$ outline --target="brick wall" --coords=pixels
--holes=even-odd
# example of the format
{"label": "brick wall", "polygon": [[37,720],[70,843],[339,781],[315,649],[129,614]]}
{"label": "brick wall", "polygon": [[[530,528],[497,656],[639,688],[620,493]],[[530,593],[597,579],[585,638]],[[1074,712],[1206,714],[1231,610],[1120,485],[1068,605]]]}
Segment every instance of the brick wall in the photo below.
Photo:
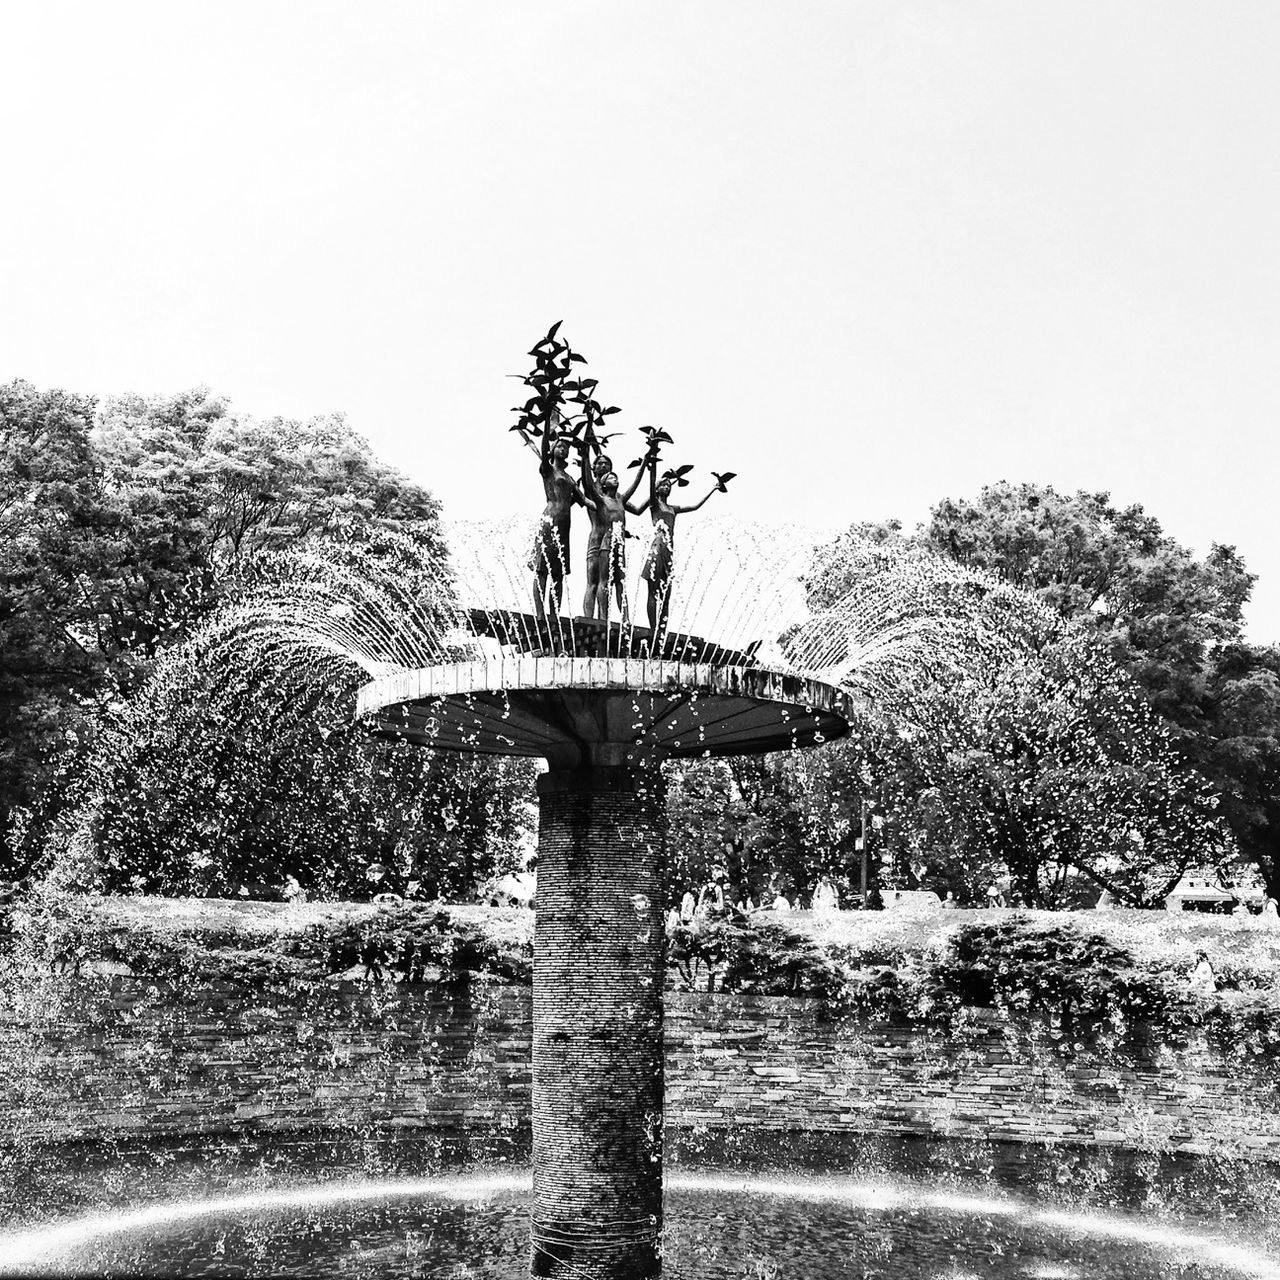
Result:
{"label": "brick wall", "polygon": [[[491,982],[423,987],[342,983],[310,996],[265,995],[230,986],[166,988],[134,978],[58,979],[35,1007],[57,1013],[38,1017],[31,1008],[0,1013],[0,1136],[52,1139],[253,1129],[367,1131],[372,1128],[456,1135],[527,1131],[530,1099],[530,991]],[[936,1134],[1202,1151],[1223,1146],[1280,1161],[1280,1073],[1264,1061],[1219,1057],[1205,1045],[1151,1054],[1141,1067],[1121,1064],[1088,1048],[1065,1054],[1047,1038],[1026,1038],[991,1015],[977,1013],[952,1033],[825,1021],[811,1002],[768,997],[667,995],[667,1125],[686,1131],[787,1129],[868,1134]]]}

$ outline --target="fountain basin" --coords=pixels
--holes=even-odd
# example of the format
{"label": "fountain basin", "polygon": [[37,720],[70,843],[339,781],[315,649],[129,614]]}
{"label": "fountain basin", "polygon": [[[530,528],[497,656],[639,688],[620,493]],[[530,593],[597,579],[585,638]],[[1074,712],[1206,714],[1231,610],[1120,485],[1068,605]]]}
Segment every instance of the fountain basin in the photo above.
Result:
{"label": "fountain basin", "polygon": [[[802,1280],[981,1278],[988,1280],[1204,1280],[1280,1277],[1275,1261],[1217,1235],[1113,1213],[1045,1206],[980,1190],[971,1193],[904,1180],[690,1172],[669,1179],[664,1255],[672,1274]],[[280,1276],[336,1274],[375,1280],[393,1276],[446,1275],[508,1280],[526,1274],[528,1174],[515,1170],[249,1191],[214,1199],[150,1205],[61,1222],[0,1237],[0,1275]]]}

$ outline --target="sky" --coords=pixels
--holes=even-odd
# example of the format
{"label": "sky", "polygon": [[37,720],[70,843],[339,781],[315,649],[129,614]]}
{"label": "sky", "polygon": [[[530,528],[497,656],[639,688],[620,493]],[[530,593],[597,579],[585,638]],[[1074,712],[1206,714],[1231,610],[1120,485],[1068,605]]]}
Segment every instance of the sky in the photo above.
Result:
{"label": "sky", "polygon": [[1280,470],[1280,4],[1212,0],[803,3],[558,0],[450,3],[41,3],[0,9],[0,376],[96,394],[166,394],[205,384],[254,417],[344,412],[380,454],[429,487],[457,518],[540,510],[536,463],[507,430],[530,346],[552,322],[587,359],[620,428],[665,425],[700,488],[712,468],[739,472],[726,502],[750,518],[830,526],[895,517],[911,528],[943,497],[976,496],[984,483],[1031,481],[1140,503],[1197,554],[1230,543],[1259,577],[1246,622],[1252,640],[1280,642],[1280,535],[1273,498]]}

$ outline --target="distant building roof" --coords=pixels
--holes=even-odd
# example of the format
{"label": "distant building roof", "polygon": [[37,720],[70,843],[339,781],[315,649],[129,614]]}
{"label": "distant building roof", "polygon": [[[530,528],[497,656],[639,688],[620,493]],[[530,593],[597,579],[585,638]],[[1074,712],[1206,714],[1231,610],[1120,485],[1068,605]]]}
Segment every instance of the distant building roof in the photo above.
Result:
{"label": "distant building roof", "polygon": [[941,900],[936,892],[924,890],[901,890],[887,889],[882,891],[882,897],[885,908],[908,911],[933,911],[941,908]]}
{"label": "distant building roof", "polygon": [[1211,902],[1228,902],[1236,900],[1238,895],[1226,890],[1216,876],[1201,874],[1185,874],[1167,897],[1188,901]]}

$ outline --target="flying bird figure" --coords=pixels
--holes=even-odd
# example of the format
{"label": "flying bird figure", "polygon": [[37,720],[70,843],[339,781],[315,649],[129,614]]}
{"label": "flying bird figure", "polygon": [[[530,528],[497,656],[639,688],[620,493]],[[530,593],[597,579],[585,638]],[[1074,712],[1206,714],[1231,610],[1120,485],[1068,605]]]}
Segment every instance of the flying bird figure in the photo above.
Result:
{"label": "flying bird figure", "polygon": [[673,439],[665,429],[654,427],[649,424],[640,428],[642,434],[645,435],[651,449],[662,443],[673,443]]}
{"label": "flying bird figure", "polygon": [[727,486],[730,480],[734,479],[737,473],[732,472],[718,473],[712,470],[711,474],[715,478],[718,491],[723,492],[727,492]]}
{"label": "flying bird figure", "polygon": [[646,439],[646,451],[644,455],[628,464],[629,468],[646,466],[656,461],[660,453],[662,443],[673,443],[673,439],[665,429],[655,427],[647,424],[639,429]]}

